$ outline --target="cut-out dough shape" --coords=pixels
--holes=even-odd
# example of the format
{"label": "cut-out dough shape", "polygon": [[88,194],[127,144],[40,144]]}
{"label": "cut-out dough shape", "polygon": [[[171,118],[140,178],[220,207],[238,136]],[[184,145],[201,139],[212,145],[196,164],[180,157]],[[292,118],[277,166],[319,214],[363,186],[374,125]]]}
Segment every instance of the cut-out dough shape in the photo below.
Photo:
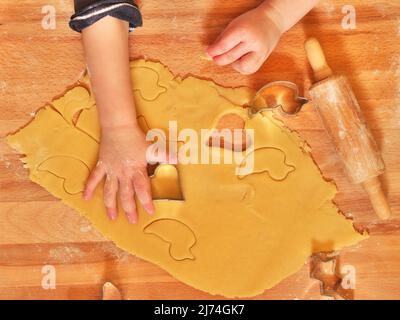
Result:
{"label": "cut-out dough shape", "polygon": [[[159,84],[159,79],[160,81],[159,75],[156,71],[150,68],[146,67],[132,67],[133,82],[132,80],[133,86],[133,90],[139,93],[144,100],[149,101],[153,101],[159,97],[163,93],[167,91],[167,89]],[[140,75],[140,77],[136,78],[136,75]]]}
{"label": "cut-out dough shape", "polygon": [[93,97],[87,89],[81,86],[76,86],[65,94],[65,95],[57,99],[52,102],[53,107],[70,123],[72,123],[74,116],[79,110],[88,109],[92,107],[96,103]]}
{"label": "cut-out dough shape", "polygon": [[[236,151],[244,151],[250,147],[252,143],[251,139],[246,133],[244,128],[245,124],[245,120],[241,116],[237,114],[226,114],[221,117],[215,127],[215,131],[208,140],[208,146],[218,146],[222,148],[230,149]],[[231,132],[227,139],[225,138],[223,132],[228,129]],[[241,131],[240,139],[237,141],[234,140],[238,138],[234,133],[235,129],[237,132]]]}
{"label": "cut-out dough shape", "polygon": [[[97,108],[95,107],[90,107],[92,108],[82,110],[76,122],[75,126],[83,132],[84,132],[95,140],[98,141],[100,140],[100,127],[98,121],[97,122],[98,117]],[[95,119],[96,121],[92,120]]]}
{"label": "cut-out dough shape", "polygon": [[[248,88],[224,88],[212,82],[192,77],[175,77],[163,64],[137,59],[131,63],[136,112],[145,119],[147,128],[167,129],[171,120],[176,121],[179,129],[190,128],[200,134],[200,130],[215,128],[223,115],[236,113],[245,121],[244,130],[254,130],[253,149],[272,148],[282,151],[286,157],[286,163],[296,168],[287,178],[280,181],[269,179],[267,174],[251,174],[240,180],[235,173],[240,163],[214,165],[210,163],[178,165],[166,175],[166,183],[158,173],[159,187],[153,187],[154,193],[168,199],[177,195],[177,171],[184,201],[155,200],[155,216],[149,216],[137,202],[139,218],[136,225],[130,225],[121,209],[117,221],[109,221],[104,207],[102,185],[97,189],[91,201],[83,200],[81,194],[71,194],[83,188],[81,182],[87,174],[84,168],[78,170],[69,158],[79,159],[91,170],[97,162],[100,134],[96,106],[90,107],[90,94],[79,89],[69,90],[64,96],[68,103],[53,102],[54,107],[46,107],[38,112],[32,122],[16,133],[8,137],[8,143],[25,156],[22,160],[30,171],[29,178],[89,219],[102,234],[116,243],[118,247],[160,266],[179,280],[196,288],[214,294],[221,294],[228,297],[245,297],[257,295],[299,270],[310,255],[327,248],[313,243],[331,243],[330,250],[336,250],[354,244],[367,237],[356,232],[351,221],[344,217],[332,201],[337,191],[333,183],[325,181],[310,154],[306,143],[295,133],[284,127],[271,112],[263,112],[249,117],[245,105],[249,105],[256,91]],[[269,173],[276,178],[283,178],[287,169],[281,153],[273,154],[269,150],[257,168],[263,171],[268,163]],[[70,117],[82,109],[75,125]],[[152,236],[142,230],[147,227],[158,235]],[[195,236],[195,246],[190,250],[192,231]],[[168,254],[168,243],[178,244]],[[226,149],[204,147],[223,153]],[[89,88],[88,78],[80,82]],[[153,225],[154,220],[162,220]]]}
{"label": "cut-out dough shape", "polygon": [[178,200],[183,201],[184,197],[181,189],[179,176],[177,168],[173,165],[167,164],[159,164],[155,170],[154,174],[151,178],[151,185],[152,195],[153,199],[160,200]]}
{"label": "cut-out dough shape", "polygon": [[165,242],[169,245],[168,251],[172,259],[179,261],[186,260],[193,260],[196,258],[192,253],[191,249],[195,246],[196,242],[196,237],[193,231],[185,224],[177,220],[171,219],[160,219],[154,221],[149,224],[144,228],[144,232],[146,233],[155,235]]}
{"label": "cut-out dough shape", "polygon": [[[68,156],[55,156],[48,159],[43,162],[38,166],[38,170],[46,171],[64,180],[64,188],[66,192],[72,195],[80,193],[84,191],[85,184],[86,180],[90,173],[90,170],[85,163],[78,159],[73,158]],[[75,173],[72,177],[67,173],[73,172]]]}
{"label": "cut-out dough shape", "polygon": [[289,174],[295,171],[295,167],[286,163],[286,154],[281,150],[276,148],[264,147],[253,151],[248,155],[246,157],[239,167],[241,169],[246,168],[246,164],[250,157],[253,158],[254,164],[254,168],[251,173],[241,175],[240,173],[238,176],[241,179],[245,177],[250,174],[258,174],[262,173],[267,172],[271,179],[278,181],[281,181],[287,178]]}

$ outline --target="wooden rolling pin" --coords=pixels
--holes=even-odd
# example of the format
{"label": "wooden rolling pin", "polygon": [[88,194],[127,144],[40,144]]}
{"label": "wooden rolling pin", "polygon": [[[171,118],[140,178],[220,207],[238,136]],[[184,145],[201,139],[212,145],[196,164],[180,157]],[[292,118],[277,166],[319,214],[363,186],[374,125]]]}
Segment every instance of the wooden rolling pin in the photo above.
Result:
{"label": "wooden rolling pin", "polygon": [[368,194],[373,207],[376,213],[380,219],[388,219],[391,214],[389,205],[384,193],[378,176],[382,174],[385,168],[382,158],[375,142],[370,132],[367,127],[358,102],[346,77],[339,75],[334,75],[326,60],[322,49],[319,43],[316,39],[313,38],[306,40],[305,47],[308,59],[312,67],[314,73],[315,83],[310,90],[310,94],[314,104],[318,111],[325,127],[332,140],[337,151],[342,160],[348,176],[353,183],[362,184]]}

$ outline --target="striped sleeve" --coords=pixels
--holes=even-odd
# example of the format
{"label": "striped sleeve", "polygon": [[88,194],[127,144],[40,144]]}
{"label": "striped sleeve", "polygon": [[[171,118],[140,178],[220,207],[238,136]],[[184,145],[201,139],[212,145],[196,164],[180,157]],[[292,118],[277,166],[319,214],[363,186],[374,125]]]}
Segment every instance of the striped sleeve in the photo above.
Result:
{"label": "striped sleeve", "polygon": [[142,16],[136,4],[133,0],[75,0],[75,13],[71,18],[69,24],[72,29],[80,33],[85,28],[91,25],[106,16],[111,16],[129,22],[129,29],[131,32],[134,28],[142,26]]}

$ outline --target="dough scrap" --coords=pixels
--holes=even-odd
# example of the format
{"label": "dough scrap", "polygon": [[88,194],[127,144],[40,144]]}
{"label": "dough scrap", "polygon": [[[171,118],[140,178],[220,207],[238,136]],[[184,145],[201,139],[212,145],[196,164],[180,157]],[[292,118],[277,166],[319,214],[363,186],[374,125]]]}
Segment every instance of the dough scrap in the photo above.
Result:
{"label": "dough scrap", "polygon": [[[157,264],[179,280],[203,291],[228,297],[252,297],[272,287],[301,268],[308,257],[314,252],[335,250],[355,244],[368,236],[355,231],[351,222],[342,215],[332,201],[337,191],[334,184],[324,180],[303,140],[276,120],[271,112],[263,112],[249,118],[244,107],[254,96],[255,91],[248,88],[224,88],[212,82],[192,77],[183,78],[175,77],[163,64],[136,59],[131,64],[131,73],[136,85],[133,89],[138,113],[143,127],[167,129],[169,120],[177,120],[179,128],[192,128],[198,132],[203,128],[214,128],[223,114],[235,113],[245,119],[245,129],[255,129],[254,146],[256,150],[280,150],[281,156],[268,158],[268,152],[256,158],[256,167],[261,171],[271,168],[279,179],[269,179],[267,173],[254,173],[241,179],[235,175],[236,164],[199,164],[177,165],[184,201],[165,199],[155,201],[156,214],[149,217],[138,203],[139,222],[131,226],[121,210],[117,220],[113,222],[108,219],[103,205],[102,188],[98,188],[91,202],[83,201],[80,190],[86,174],[84,167],[93,168],[97,160],[98,143],[100,136],[96,107],[91,102],[91,95],[80,89],[71,89],[53,105],[42,108],[31,123],[8,138],[8,143],[25,156],[23,160],[30,173],[30,179],[38,184],[89,219],[96,228],[119,247],[139,257]],[[78,110],[82,110],[77,121],[71,121],[72,117]],[[166,179],[164,189],[177,182]],[[287,173],[284,165],[291,165],[294,169]],[[80,161],[83,167],[77,170]],[[275,161],[264,166],[267,161]],[[86,79],[85,85],[91,86]]]}

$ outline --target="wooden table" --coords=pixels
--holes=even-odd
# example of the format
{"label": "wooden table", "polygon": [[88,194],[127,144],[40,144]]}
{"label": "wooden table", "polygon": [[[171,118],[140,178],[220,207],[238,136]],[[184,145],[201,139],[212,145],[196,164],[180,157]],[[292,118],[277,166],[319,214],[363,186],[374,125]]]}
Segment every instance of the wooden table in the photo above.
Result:
{"label": "wooden table", "polygon": [[[352,185],[346,180],[339,161],[312,107],[308,106],[295,118],[286,119],[287,125],[296,130],[307,140],[313,149],[313,156],[326,178],[335,180],[340,191],[336,198],[337,204],[346,215],[354,217],[356,227],[369,230],[371,237],[357,246],[341,251],[341,265],[353,265],[356,269],[355,299],[374,298],[400,298],[400,36],[400,5],[398,0],[378,1],[352,0],[358,16],[356,30],[342,30],[342,8],[348,1],[324,1],[300,23],[286,34],[268,61],[256,75],[241,76],[228,67],[220,68],[199,58],[205,48],[218,34],[230,20],[259,2],[246,0],[182,0],[168,1],[143,0],[141,5],[144,18],[144,27],[135,31],[130,40],[132,57],[145,57],[163,62],[175,73],[184,75],[189,73],[214,80],[218,83],[227,86],[247,85],[257,88],[272,80],[289,80],[298,83],[303,90],[310,86],[310,70],[306,62],[302,44],[307,36],[316,36],[321,40],[333,68],[348,75],[359,98],[367,119],[382,151],[387,170],[382,179],[393,210],[393,219],[385,223],[377,221],[362,187]],[[69,29],[68,20],[73,10],[72,1],[40,0],[1,0],[0,8],[0,298],[45,299],[96,299],[100,297],[102,283],[110,280],[120,288],[125,299],[206,299],[218,298],[196,290],[177,281],[158,267],[122,252],[91,228],[86,220],[51,196],[43,189],[29,181],[18,156],[6,145],[4,137],[27,123],[32,113],[77,80],[85,67],[79,35]],[[310,278],[308,262],[302,270],[257,298],[266,299],[321,299],[319,281]],[[53,290],[41,289],[43,265],[54,265],[57,272],[57,287]],[[41,7],[51,4],[56,8],[57,21],[56,30],[43,30]]]}

